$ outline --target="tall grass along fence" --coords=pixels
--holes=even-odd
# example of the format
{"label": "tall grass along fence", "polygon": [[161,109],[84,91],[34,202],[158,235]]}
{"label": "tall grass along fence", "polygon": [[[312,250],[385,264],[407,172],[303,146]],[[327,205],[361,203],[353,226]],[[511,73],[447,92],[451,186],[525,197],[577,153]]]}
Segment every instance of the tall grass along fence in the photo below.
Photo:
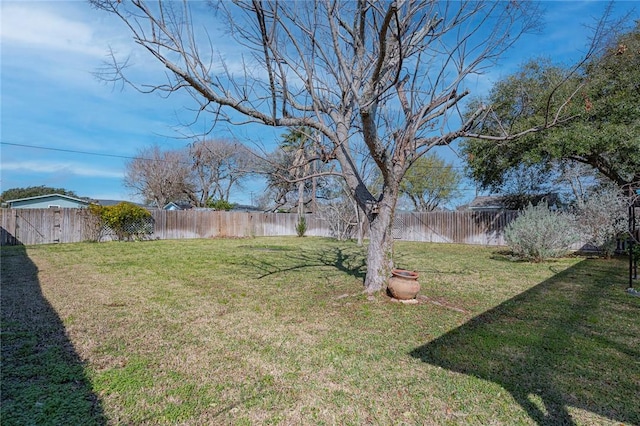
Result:
{"label": "tall grass along fence", "polygon": [[[211,211],[175,211],[153,210],[152,215],[153,232],[146,237],[152,239],[178,239],[227,237],[236,238],[266,236],[296,236],[297,214]],[[504,245],[503,230],[517,215],[516,211],[486,212],[456,211],[423,213],[401,212],[396,214],[393,225],[393,238],[410,241],[441,242],[492,245]],[[95,221],[86,209],[0,209],[0,245],[61,243],[94,240],[106,241],[116,238],[108,229],[95,230]],[[331,227],[320,215],[306,215],[307,228],[306,235],[331,237]]]}

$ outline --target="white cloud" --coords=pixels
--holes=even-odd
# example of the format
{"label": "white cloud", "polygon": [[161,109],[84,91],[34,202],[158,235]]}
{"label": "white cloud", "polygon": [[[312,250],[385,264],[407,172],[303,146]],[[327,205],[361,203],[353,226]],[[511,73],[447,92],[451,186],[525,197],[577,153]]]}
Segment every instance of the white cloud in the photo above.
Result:
{"label": "white cloud", "polygon": [[94,165],[88,166],[87,164],[71,162],[43,161],[19,161],[17,162],[7,162],[2,164],[3,172],[11,171],[18,172],[26,172],[44,174],[53,173],[62,174],[66,174],[85,177],[92,177],[116,179],[122,179],[124,175],[122,171],[97,167]]}
{"label": "white cloud", "polygon": [[94,32],[90,25],[76,20],[72,20],[39,6],[42,4],[23,2],[25,3],[5,3],[2,7],[2,25],[0,29],[0,37],[3,45],[19,45],[25,47],[59,52],[64,53],[70,52],[99,57],[104,56],[104,48],[95,43]]}
{"label": "white cloud", "polygon": [[126,56],[131,52],[133,43],[120,26],[113,25],[114,18],[91,9],[87,3],[63,1],[29,2],[4,2],[0,4],[1,11],[0,40],[2,47],[2,61],[3,83],[12,82],[3,86],[3,91],[45,93],[57,88],[63,87],[68,91],[77,89],[85,93],[99,94],[104,91],[92,73],[96,71],[107,57],[109,46]]}

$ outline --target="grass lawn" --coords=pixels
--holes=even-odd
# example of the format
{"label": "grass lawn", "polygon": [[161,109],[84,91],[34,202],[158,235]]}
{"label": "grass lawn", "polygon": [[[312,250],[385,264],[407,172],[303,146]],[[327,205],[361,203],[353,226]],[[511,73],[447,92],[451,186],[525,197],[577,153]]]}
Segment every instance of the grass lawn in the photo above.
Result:
{"label": "grass lawn", "polygon": [[627,266],[624,259],[602,260],[577,257],[536,264],[512,261],[497,249],[447,244],[397,243],[396,266],[419,271],[422,297],[418,305],[395,304],[382,294],[369,299],[362,292],[364,253],[357,245],[323,238],[287,238],[223,239],[2,247],[2,334],[1,421],[3,425],[51,424],[312,425],[554,425],[640,425],[640,299],[625,294]]}

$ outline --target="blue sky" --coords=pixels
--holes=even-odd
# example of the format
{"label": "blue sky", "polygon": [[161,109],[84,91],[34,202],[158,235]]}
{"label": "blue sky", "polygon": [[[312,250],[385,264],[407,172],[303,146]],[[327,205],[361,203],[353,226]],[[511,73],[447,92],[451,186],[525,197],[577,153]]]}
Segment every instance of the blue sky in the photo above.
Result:
{"label": "blue sky", "polygon": [[[168,149],[180,148],[189,143],[181,135],[202,131],[183,126],[192,120],[194,114],[185,108],[192,104],[188,97],[179,93],[165,99],[153,94],[141,94],[129,88],[114,87],[99,81],[93,75],[106,59],[110,46],[121,56],[131,55],[141,71],[153,74],[162,72],[162,68],[137,49],[121,22],[105,13],[92,9],[86,1],[0,1],[1,66],[0,189],[43,185],[64,188],[82,196],[100,199],[135,200],[123,183],[126,158],[135,156],[139,149],[155,144]],[[491,70],[476,87],[469,87],[474,92],[514,70],[518,64],[531,57],[549,56],[558,61],[569,61],[579,57],[587,41],[588,31],[584,26],[601,13],[607,3],[595,1],[544,2],[546,28],[542,34],[523,38],[498,66]],[[274,129],[253,127],[246,129],[216,128],[211,136],[244,138],[270,145],[277,141],[280,132]],[[256,195],[264,189],[257,180],[232,196],[232,202],[249,203],[252,191]],[[640,5],[638,1],[622,1],[615,4],[616,14],[621,14]],[[462,166],[450,149],[444,148],[440,154]],[[472,185],[466,184],[467,189],[459,204],[473,197]],[[222,44],[218,46],[223,53],[226,47]]]}

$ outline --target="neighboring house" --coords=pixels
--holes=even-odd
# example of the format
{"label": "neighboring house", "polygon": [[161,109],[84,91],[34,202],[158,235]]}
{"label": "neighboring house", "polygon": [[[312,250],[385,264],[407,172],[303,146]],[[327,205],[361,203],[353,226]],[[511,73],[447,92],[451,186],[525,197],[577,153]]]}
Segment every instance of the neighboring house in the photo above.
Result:
{"label": "neighboring house", "polygon": [[231,210],[231,211],[238,212],[264,212],[264,210],[258,207],[249,205],[239,205],[235,204]]}
{"label": "neighboring house", "polygon": [[[194,207],[188,202],[177,201],[179,202],[171,202],[164,206],[163,210],[175,211],[176,210],[183,210],[206,211],[215,211],[215,209],[204,207]],[[230,211],[239,212],[262,212],[263,210],[253,206],[245,205],[234,205]]]}
{"label": "neighboring house", "polygon": [[5,203],[8,207],[18,209],[28,209],[51,208],[87,208],[92,203],[88,200],[82,199],[60,194],[48,194],[44,195],[18,199],[8,200]]}
{"label": "neighboring house", "polygon": [[483,211],[490,211],[503,210],[505,209],[504,202],[504,197],[500,196],[478,196],[467,204],[459,208],[460,210]]}
{"label": "neighboring house", "polygon": [[[112,206],[124,202],[121,200],[87,200],[60,194],[48,194],[45,195],[9,200],[3,203],[3,207],[26,209],[53,208],[86,208],[91,204],[98,204],[102,206]],[[138,206],[148,208],[145,205],[137,203],[131,203]]]}
{"label": "neighboring house", "polygon": [[194,208],[191,204],[187,202],[178,201],[176,202],[171,202],[164,206],[162,210],[167,210],[171,211],[176,210],[188,210]]}

